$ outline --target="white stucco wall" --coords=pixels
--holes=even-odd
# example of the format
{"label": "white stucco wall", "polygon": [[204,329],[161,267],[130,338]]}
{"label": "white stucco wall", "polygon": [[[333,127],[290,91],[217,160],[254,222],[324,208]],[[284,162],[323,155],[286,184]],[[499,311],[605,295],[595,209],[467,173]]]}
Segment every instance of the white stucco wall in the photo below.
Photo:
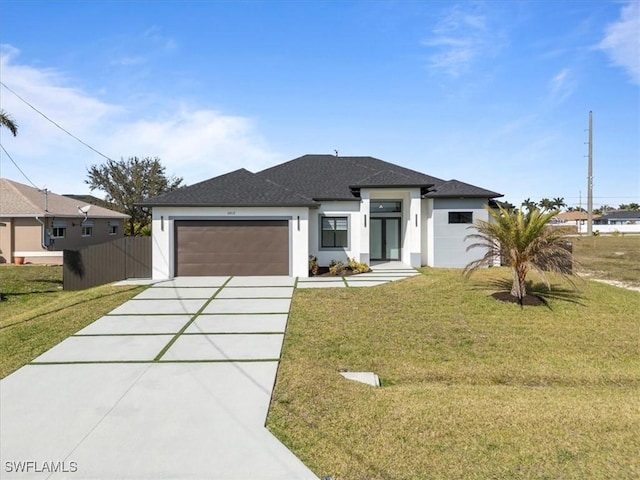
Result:
{"label": "white stucco wall", "polygon": [[[423,203],[420,197],[420,188],[412,188],[408,189],[361,189],[361,197],[366,197],[371,202],[378,200],[400,200],[402,204],[401,237],[401,261],[406,264],[415,267],[421,266],[422,234],[421,223],[423,219],[422,210]],[[369,232],[367,228],[366,236],[367,256],[369,252]],[[370,204],[366,209],[370,211]]]}
{"label": "white stucco wall", "polygon": [[154,207],[152,214],[152,246],[153,279],[166,279],[173,278],[175,265],[174,230],[174,220],[248,220],[285,219],[289,220],[289,245],[290,257],[289,274],[293,276],[308,277],[308,265],[309,209],[301,207]]}
{"label": "white stucco wall", "polygon": [[431,217],[432,221],[428,225],[429,230],[432,234],[433,241],[431,250],[428,254],[428,265],[435,267],[463,268],[471,261],[481,258],[485,252],[478,247],[466,252],[467,246],[474,242],[470,240],[465,240],[466,236],[475,232],[470,224],[449,224],[449,212],[462,211],[471,211],[473,215],[473,223],[480,219],[488,222],[489,214],[483,207],[487,204],[487,199],[433,199],[433,209]]}
{"label": "white stucco wall", "polygon": [[[322,203],[319,208],[310,210],[309,227],[309,238],[308,242],[309,254],[316,256],[319,266],[329,266],[332,260],[346,262],[348,258],[353,258],[360,259],[360,253],[362,248],[363,220],[361,216],[361,202],[357,201],[327,201]],[[347,217],[348,221],[348,248],[321,248],[321,229],[320,222],[322,216],[335,217]]]}
{"label": "white stucco wall", "polygon": [[421,200],[422,204],[421,212],[422,222],[421,249],[421,265],[433,266],[434,262],[434,255],[432,246],[434,242],[433,229],[433,199],[429,198]]}
{"label": "white stucco wall", "polygon": [[[317,257],[319,265],[326,266],[330,264],[332,260],[339,261],[345,261],[349,258],[355,258],[370,264],[370,221],[371,217],[370,206],[372,201],[379,200],[398,200],[402,202],[401,239],[401,261],[416,268],[421,265],[422,232],[421,223],[423,216],[419,188],[398,190],[388,189],[366,189],[362,188],[360,201],[335,201],[323,202],[318,210],[311,210],[309,226],[309,252]],[[349,244],[347,248],[331,249],[321,249],[320,228],[320,220],[321,216],[347,216],[349,224]]]}

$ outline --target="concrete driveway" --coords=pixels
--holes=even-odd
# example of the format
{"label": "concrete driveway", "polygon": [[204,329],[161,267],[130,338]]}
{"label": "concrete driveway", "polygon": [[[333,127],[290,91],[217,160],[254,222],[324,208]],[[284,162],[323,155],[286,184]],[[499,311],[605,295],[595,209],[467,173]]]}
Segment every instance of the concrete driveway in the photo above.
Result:
{"label": "concrete driveway", "polygon": [[317,479],[311,471],[263,427],[274,383],[295,280],[287,277],[200,277],[177,279],[155,285],[45,353],[0,382],[0,478],[171,479]]}
{"label": "concrete driveway", "polygon": [[[157,479],[190,479],[293,480],[318,479],[307,467],[264,428],[296,279],[288,277],[182,277],[158,283],[56,346],[0,382],[0,478]],[[360,287],[376,285],[418,274],[414,270],[398,264],[386,264],[374,269],[373,273],[340,279],[332,278],[298,279],[297,288]]]}

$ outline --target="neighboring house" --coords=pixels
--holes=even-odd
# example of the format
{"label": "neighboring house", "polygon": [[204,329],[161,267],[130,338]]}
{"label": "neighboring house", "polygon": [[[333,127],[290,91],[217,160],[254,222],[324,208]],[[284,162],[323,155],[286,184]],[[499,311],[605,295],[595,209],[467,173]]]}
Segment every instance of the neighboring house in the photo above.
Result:
{"label": "neighboring house", "polygon": [[315,256],[321,266],[350,258],[369,263],[377,261],[401,261],[410,266],[461,267],[485,254],[477,249],[467,252],[469,227],[476,219],[488,220],[487,206],[490,199],[503,195],[455,180],[446,181],[371,157],[340,157],[328,155],[306,155],[257,173],[241,169],[145,201],[141,206],[152,207],[153,277],[158,279],[195,275],[280,275],[307,276],[309,255]]}
{"label": "neighboring house", "polygon": [[[552,222],[556,225],[564,225],[577,226],[586,224],[588,217],[587,212],[577,211],[569,211],[560,213],[554,217],[553,216]],[[596,217],[594,215],[594,220]]]}
{"label": "neighboring house", "polygon": [[[0,263],[13,263],[17,257],[31,263],[62,264],[62,249],[74,249],[89,245],[107,242],[122,237],[124,230],[124,222],[129,216],[121,213],[11,181],[0,177]],[[79,210],[86,211],[86,215]]]}
{"label": "neighboring house", "polygon": [[601,216],[598,219],[594,220],[594,224],[603,225],[625,225],[640,224],[640,211],[621,210],[619,211],[611,212]]}

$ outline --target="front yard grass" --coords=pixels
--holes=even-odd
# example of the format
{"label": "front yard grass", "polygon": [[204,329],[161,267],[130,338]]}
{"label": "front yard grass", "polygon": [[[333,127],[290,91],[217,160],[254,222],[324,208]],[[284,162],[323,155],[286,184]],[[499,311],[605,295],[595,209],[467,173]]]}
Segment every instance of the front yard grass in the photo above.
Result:
{"label": "front yard grass", "polygon": [[[490,295],[511,278],[508,270],[499,268],[482,271],[466,282],[458,270],[422,269],[423,275],[395,283],[369,288],[296,290],[267,427],[319,476],[331,475],[335,480],[412,479],[563,478],[640,478],[640,350],[639,293],[593,282],[579,282],[577,292],[556,281],[546,307],[524,307],[496,302]],[[337,373],[341,370],[377,372],[384,384],[380,389],[344,379]],[[533,290],[542,291],[534,276]]]}
{"label": "front yard grass", "polygon": [[139,293],[145,287],[118,287],[107,285],[80,291],[62,291],[62,266],[51,266],[22,265],[24,266],[0,266],[0,292],[6,296],[6,300],[0,303],[0,379],[5,377],[87,325],[99,318]]}

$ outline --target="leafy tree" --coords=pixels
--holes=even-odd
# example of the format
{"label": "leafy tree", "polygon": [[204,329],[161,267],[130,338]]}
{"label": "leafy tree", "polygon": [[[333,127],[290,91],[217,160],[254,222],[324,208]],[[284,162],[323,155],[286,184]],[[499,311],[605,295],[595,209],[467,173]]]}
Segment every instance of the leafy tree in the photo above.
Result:
{"label": "leafy tree", "polygon": [[11,131],[14,137],[17,136],[18,126],[14,119],[8,113],[1,109],[0,110],[0,126],[4,127]]}
{"label": "leafy tree", "polygon": [[606,204],[602,204],[600,208],[602,214],[606,214],[607,211],[613,211],[614,209],[614,208]]}
{"label": "leafy tree", "polygon": [[119,161],[109,160],[104,164],[91,166],[88,170],[88,179],[84,182],[93,190],[98,189],[106,192],[106,200],[114,205],[116,209],[131,216],[126,230],[131,237],[137,235],[145,229],[150,223],[150,215],[136,205],[145,199],[158,196],[178,188],[182,185],[182,178],[172,177],[167,177],[164,167],[158,157],[150,158],[130,157],[126,160],[122,159]]}
{"label": "leafy tree", "polygon": [[631,203],[629,204],[621,204],[619,205],[619,209],[622,210],[635,211],[640,210],[640,205],[637,203]]}
{"label": "leafy tree", "polygon": [[558,213],[556,209],[545,213],[537,208],[529,209],[525,212],[521,209],[511,212],[499,207],[499,211],[488,209],[492,222],[478,220],[473,227],[479,232],[466,237],[477,241],[466,249],[483,248],[487,251],[481,259],[471,262],[465,267],[464,274],[469,275],[480,267],[492,265],[496,257],[505,259],[512,271],[513,282],[510,293],[521,303],[526,295],[526,277],[530,270],[538,272],[548,288],[551,288],[544,272],[555,272],[567,276],[572,274],[571,266],[572,255],[565,247],[564,235],[557,229],[547,227],[547,222]]}

